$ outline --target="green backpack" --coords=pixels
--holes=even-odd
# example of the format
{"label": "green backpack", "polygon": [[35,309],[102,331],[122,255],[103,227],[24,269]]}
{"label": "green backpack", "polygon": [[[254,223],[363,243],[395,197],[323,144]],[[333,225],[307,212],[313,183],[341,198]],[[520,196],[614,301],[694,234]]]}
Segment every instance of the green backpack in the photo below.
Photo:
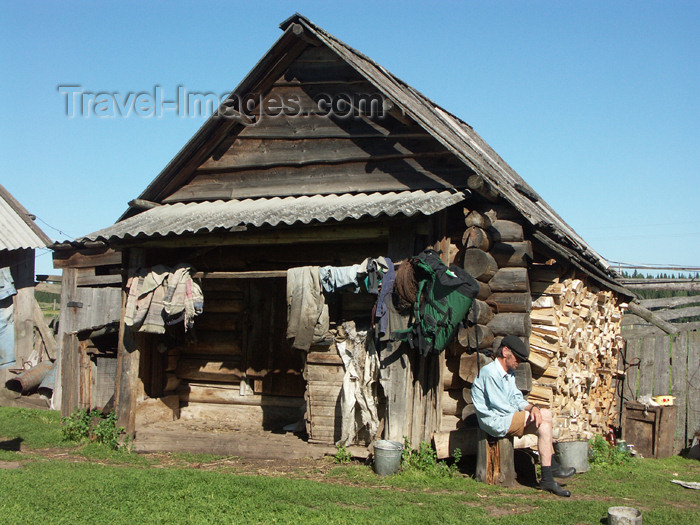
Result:
{"label": "green backpack", "polygon": [[471,275],[457,265],[452,265],[449,269],[442,261],[438,253],[431,249],[427,249],[416,257],[410,260],[417,280],[418,288],[412,312],[412,317],[409,329],[393,332],[392,336],[395,340],[408,342],[411,349],[417,349],[422,356],[441,353],[455,336],[459,327],[466,316],[479,290],[479,285]]}

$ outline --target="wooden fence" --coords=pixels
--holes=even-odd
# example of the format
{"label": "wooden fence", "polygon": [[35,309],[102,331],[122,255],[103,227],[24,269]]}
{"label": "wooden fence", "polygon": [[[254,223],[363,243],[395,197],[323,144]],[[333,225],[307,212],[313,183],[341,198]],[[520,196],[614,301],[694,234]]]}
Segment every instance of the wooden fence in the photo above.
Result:
{"label": "wooden fence", "polygon": [[692,320],[700,314],[700,308],[692,304],[700,302],[700,295],[689,297],[681,297],[640,301],[641,305],[653,311],[663,319],[677,323],[680,333],[670,336],[633,315],[624,317],[622,334],[626,341],[624,360],[620,360],[619,370],[625,370],[627,376],[618,384],[618,408],[626,401],[637,400],[646,395],[673,395],[678,408],[674,444],[675,453],[688,446],[695,433],[700,430],[700,332],[697,328],[700,323]]}

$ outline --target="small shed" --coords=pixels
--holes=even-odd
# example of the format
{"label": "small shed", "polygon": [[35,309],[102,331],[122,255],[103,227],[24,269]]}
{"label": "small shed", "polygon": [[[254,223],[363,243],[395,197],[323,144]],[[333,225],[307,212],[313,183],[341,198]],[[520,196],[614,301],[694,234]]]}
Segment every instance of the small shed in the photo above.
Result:
{"label": "small shed", "polygon": [[[9,370],[17,371],[29,366],[37,365],[40,361],[55,357],[56,346],[53,333],[49,330],[34,296],[35,280],[35,249],[48,246],[52,241],[34,222],[35,218],[0,184],[0,277],[0,374],[0,383],[4,389],[7,380],[13,377]],[[38,343],[35,348],[35,338]]]}
{"label": "small shed", "polygon": [[204,310],[188,333],[157,335],[129,329],[122,313],[118,357],[116,405],[120,423],[139,441],[151,424],[185,420],[188,429],[228,428],[252,432],[304,428],[310,442],[331,445],[339,441],[349,417],[342,407],[348,367],[340,350],[358,333],[371,324],[376,295],[333,292],[326,297],[332,331],[306,351],[295,350],[288,340],[288,273],[295,268],[346,267],[383,256],[402,264],[428,247],[441,252],[444,262],[462,265],[480,282],[475,312],[446,351],[425,357],[392,341],[375,347],[380,363],[378,375],[364,384],[376,405],[377,426],[358,420],[365,432],[354,433],[351,442],[365,444],[377,436],[400,441],[407,437],[413,445],[434,440],[442,456],[457,446],[469,453],[475,428],[470,386],[483,355],[508,334],[518,335],[531,346],[531,360],[519,375],[521,387],[535,403],[550,406],[556,415],[556,434],[562,439],[573,439],[604,431],[611,420],[622,308],[634,295],[618,283],[616,273],[471,127],[374,62],[302,16],[296,14],[281,24],[283,34],[214,114],[131,205],[116,224],[83,237],[79,242],[99,244],[122,253],[125,298],[135,278],[159,265],[172,269],[186,262],[204,295]]}

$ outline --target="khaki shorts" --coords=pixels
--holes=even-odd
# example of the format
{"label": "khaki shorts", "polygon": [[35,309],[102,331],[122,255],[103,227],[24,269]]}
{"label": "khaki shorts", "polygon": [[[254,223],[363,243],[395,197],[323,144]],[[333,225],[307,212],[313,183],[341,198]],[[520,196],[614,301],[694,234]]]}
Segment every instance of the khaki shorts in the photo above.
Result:
{"label": "khaki shorts", "polygon": [[529,422],[530,413],[526,411],[519,411],[514,414],[509,428],[507,432],[507,436],[511,436],[522,437]]}

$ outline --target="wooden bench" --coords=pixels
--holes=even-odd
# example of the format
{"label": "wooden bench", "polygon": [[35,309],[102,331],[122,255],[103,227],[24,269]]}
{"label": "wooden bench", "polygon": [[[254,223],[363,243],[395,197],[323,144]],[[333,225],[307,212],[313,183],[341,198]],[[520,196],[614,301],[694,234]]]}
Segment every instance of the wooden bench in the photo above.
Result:
{"label": "wooden bench", "polygon": [[481,482],[491,485],[513,486],[515,483],[514,452],[513,437],[495,438],[478,428],[476,479]]}

